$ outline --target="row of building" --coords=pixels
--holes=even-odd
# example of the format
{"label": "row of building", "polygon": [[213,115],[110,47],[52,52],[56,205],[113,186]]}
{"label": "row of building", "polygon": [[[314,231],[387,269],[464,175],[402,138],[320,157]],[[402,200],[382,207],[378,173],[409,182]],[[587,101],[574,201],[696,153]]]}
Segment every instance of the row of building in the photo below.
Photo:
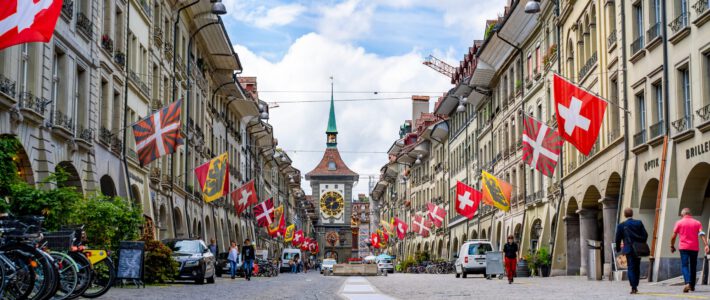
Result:
{"label": "row of building", "polygon": [[[307,233],[313,232],[311,217],[315,218],[315,208],[305,200],[305,194],[300,186],[301,172],[292,166],[290,157],[279,148],[268,120],[268,104],[259,100],[256,77],[241,77],[242,65],[220,16],[227,11],[219,1],[125,0],[65,0],[52,40],[48,43],[33,43],[16,46],[0,51],[0,136],[18,138],[23,146],[16,160],[22,178],[31,185],[41,181],[61,167],[71,175],[68,184],[87,194],[98,192],[110,196],[122,196],[142,208],[145,221],[142,230],[152,230],[159,239],[197,237],[216,240],[221,251],[227,250],[230,240],[241,241],[248,238],[256,242],[257,248],[278,252],[280,245],[261,228],[256,227],[251,210],[241,216],[236,215],[232,201],[227,197],[208,204],[203,201],[193,171],[195,167],[222,153],[229,152],[230,186],[232,190],[251,180],[255,181],[259,200],[273,198],[275,205],[284,205],[287,222],[295,224]],[[166,105],[182,98],[182,133],[186,141],[174,154],[162,157],[146,166],[139,165],[130,125]]]}
{"label": "row of building", "polygon": [[[649,231],[652,259],[642,261],[642,271],[656,281],[680,275],[680,257],[670,252],[669,239],[681,208],[689,207],[706,228],[710,223],[710,85],[710,12],[707,0],[659,0],[617,1],[508,1],[501,16],[487,21],[483,39],[474,41],[452,77],[453,88],[436,101],[433,111],[429,111],[428,97],[412,96],[413,114],[400,128],[399,137],[388,150],[389,162],[381,168],[381,176],[371,193],[373,207],[380,207],[377,218],[388,219],[396,216],[411,223],[412,216],[426,213],[426,203],[436,203],[448,211],[444,225],[427,238],[409,233],[406,239],[393,244],[389,251],[400,256],[409,256],[418,251],[428,251],[433,257],[451,259],[463,242],[470,239],[488,239],[499,248],[509,235],[514,235],[525,255],[545,247],[552,251],[552,275],[585,275],[591,268],[600,267],[609,279],[613,263],[611,250],[616,224],[622,220],[621,208],[630,206]],[[589,157],[566,144],[553,177],[546,177],[522,161],[523,114],[527,114],[556,127],[552,80],[554,72],[609,101],[599,137]],[[510,212],[483,206],[471,221],[457,214],[454,207],[456,182],[460,181],[480,189],[480,174],[483,169],[513,185]],[[601,242],[603,257],[598,266],[588,266],[588,240]]]}

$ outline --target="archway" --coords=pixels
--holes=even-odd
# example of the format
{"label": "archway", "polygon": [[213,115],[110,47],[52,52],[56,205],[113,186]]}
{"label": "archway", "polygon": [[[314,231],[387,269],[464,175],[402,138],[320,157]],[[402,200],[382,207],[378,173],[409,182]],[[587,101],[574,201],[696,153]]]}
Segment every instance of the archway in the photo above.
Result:
{"label": "archway", "polygon": [[608,178],[604,196],[600,201],[602,209],[601,215],[602,221],[601,226],[603,242],[602,254],[604,254],[603,269],[603,275],[610,279],[612,275],[612,266],[613,258],[610,249],[611,245],[614,241],[616,232],[616,226],[618,222],[619,196],[621,184],[621,177],[618,173],[614,172]]}
{"label": "archway", "polygon": [[443,240],[438,242],[437,251],[437,257],[439,258],[443,258]]}
{"label": "archway", "polygon": [[197,237],[204,240],[205,239],[203,231],[203,228],[202,221],[199,221],[197,225],[197,229],[195,233],[193,234]]}
{"label": "archway", "polygon": [[514,226],[513,236],[514,235],[516,241],[519,242],[522,240],[522,224],[519,223]]}
{"label": "archway", "polygon": [[486,231],[485,229],[481,231],[481,239],[486,240],[487,238]]}
{"label": "archway", "polygon": [[78,172],[71,162],[67,161],[64,161],[57,164],[55,168],[55,173],[65,173],[67,177],[65,182],[57,184],[61,187],[74,187],[77,192],[82,192],[82,186],[80,177]]}
{"label": "archway", "polygon": [[209,241],[213,239],[214,239],[214,235],[212,233],[212,222],[211,222],[209,217],[205,217],[205,221],[204,222],[205,226],[205,230],[203,240],[207,243],[211,242]]}
{"label": "archway", "polygon": [[430,253],[431,253],[429,246],[429,242],[425,242],[425,243],[424,247],[423,252]]}
{"label": "archway", "polygon": [[[472,231],[471,235],[471,239],[473,240],[478,239],[478,232],[474,230],[475,231]],[[465,242],[466,241],[466,237],[464,234],[464,238],[462,242]]]}
{"label": "archway", "polygon": [[167,235],[167,231],[169,227],[168,223],[169,223],[167,212],[167,209],[165,205],[161,205],[159,209],[158,218],[158,240],[164,239]]}
{"label": "archway", "polygon": [[[175,231],[176,237],[184,237],[185,232],[184,231],[183,222],[183,218],[182,214],[179,209],[180,208],[173,208],[173,217],[174,221],[173,223],[175,227]],[[166,226],[168,225],[164,225],[162,226]]]}
{"label": "archway", "polygon": [[140,191],[140,189],[137,185],[133,184],[131,187],[131,190],[133,199],[133,205],[140,208],[142,207],[142,199]]}
{"label": "archway", "polygon": [[116,188],[114,182],[114,180],[109,175],[105,175],[100,178],[100,182],[101,192],[103,195],[111,197],[115,197],[117,195]]}
{"label": "archway", "polygon": [[[604,230],[603,223],[603,209],[601,201],[601,196],[598,190],[595,186],[589,186],[585,192],[582,203],[582,207],[578,212],[580,220],[580,256],[581,260],[580,267],[580,275],[587,275],[587,270],[597,266],[587,266],[588,256],[588,250],[587,241],[590,240],[602,242],[602,258],[608,250],[609,245],[603,245]],[[596,264],[603,265],[603,261],[601,260]]]}
{"label": "archway", "polygon": [[708,227],[707,223],[710,218],[710,164],[704,162],[696,165],[691,169],[685,182],[680,197],[680,203],[679,210],[686,207],[691,209],[691,211],[695,218],[700,219],[704,228]]}
{"label": "archway", "polygon": [[[31,162],[28,155],[23,146],[18,140],[17,145],[16,152],[15,156],[12,158],[14,162],[17,169],[17,173],[20,178],[25,182],[33,186],[35,183],[34,175],[32,167]],[[4,140],[9,139],[17,140],[16,137],[9,135],[2,135],[0,138]]]}
{"label": "archway", "polygon": [[639,202],[639,208],[637,216],[633,216],[642,221],[646,228],[653,228],[654,224],[655,216],[655,209],[659,182],[656,178],[651,178],[645,185],[641,194]]}
{"label": "archway", "polygon": [[451,249],[451,253],[455,254],[453,255],[458,255],[459,247],[459,241],[457,237],[455,237],[453,243],[453,248]]}
{"label": "archway", "polygon": [[566,216],[564,217],[566,237],[567,266],[566,273],[568,275],[579,275],[581,261],[580,252],[580,221],[578,213],[577,215],[578,207],[577,202],[575,198],[571,198],[567,203]]}
{"label": "archway", "polygon": [[497,245],[498,243],[498,249],[502,249],[502,248],[503,243],[508,239],[503,237],[502,236],[502,222],[499,221],[497,224],[495,236],[496,242]]}

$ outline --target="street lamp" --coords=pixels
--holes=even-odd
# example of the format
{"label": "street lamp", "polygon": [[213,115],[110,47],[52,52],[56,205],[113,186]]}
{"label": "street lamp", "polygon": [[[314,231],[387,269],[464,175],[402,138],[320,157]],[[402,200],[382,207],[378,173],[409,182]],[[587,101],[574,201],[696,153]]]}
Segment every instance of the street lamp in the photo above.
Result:
{"label": "street lamp", "polygon": [[455,97],[459,99],[459,104],[456,110],[458,111],[456,112],[463,112],[466,110],[465,105],[468,104],[468,100],[467,97],[460,96],[458,95],[454,95]]}
{"label": "street lamp", "polygon": [[532,14],[538,13],[541,11],[541,7],[540,0],[528,0],[525,6],[525,13]]}
{"label": "street lamp", "polygon": [[227,13],[225,5],[222,2],[222,0],[212,0],[210,1],[212,4],[212,13],[216,15],[223,15]]}

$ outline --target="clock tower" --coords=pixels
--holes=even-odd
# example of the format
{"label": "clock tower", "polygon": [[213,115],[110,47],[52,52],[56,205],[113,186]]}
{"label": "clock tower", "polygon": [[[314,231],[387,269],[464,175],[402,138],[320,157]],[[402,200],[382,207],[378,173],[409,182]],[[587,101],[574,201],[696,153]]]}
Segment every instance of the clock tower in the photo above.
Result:
{"label": "clock tower", "polygon": [[316,202],[316,211],[319,219],[315,226],[317,240],[320,246],[319,258],[335,258],[338,263],[345,263],[352,254],[352,235],[350,218],[352,197],[352,187],[358,181],[359,175],[348,168],[342,159],[337,148],[337,130],[334,105],[333,87],[331,82],[331,97],[329,117],[326,133],[326,147],[322,159],[314,169],[306,174],[306,178],[311,183],[312,197]]}

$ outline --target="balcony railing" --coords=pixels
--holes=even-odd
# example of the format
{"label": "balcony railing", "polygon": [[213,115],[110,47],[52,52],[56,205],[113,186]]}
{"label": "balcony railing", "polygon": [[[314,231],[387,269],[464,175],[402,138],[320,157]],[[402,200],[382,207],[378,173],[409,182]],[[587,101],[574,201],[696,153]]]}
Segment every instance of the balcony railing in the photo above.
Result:
{"label": "balcony railing", "polygon": [[665,134],[664,120],[658,120],[660,121],[650,126],[649,135],[649,139],[653,139],[657,137]]}
{"label": "balcony railing", "polygon": [[617,40],[617,35],[616,30],[613,30],[609,35],[607,38],[607,47],[610,48],[614,45],[616,44]]}
{"label": "balcony railing", "polygon": [[692,7],[695,9],[697,17],[698,16],[700,16],[707,11],[710,6],[710,1],[708,0],[698,0]]}
{"label": "balcony railing", "polygon": [[76,28],[81,32],[91,39],[93,36],[93,23],[90,18],[89,18],[83,13],[78,13],[77,16]]}
{"label": "balcony railing", "polygon": [[63,128],[73,134],[75,129],[74,124],[73,118],[69,117],[68,115],[64,113],[60,110],[56,110],[55,113],[53,121],[53,125],[56,126]]}
{"label": "balcony railing", "polygon": [[693,125],[692,124],[692,115],[687,115],[671,123],[672,125],[675,129],[675,133],[681,133],[685,131],[690,129]]}
{"label": "balcony railing", "polygon": [[631,45],[631,51],[632,55],[643,49],[644,45],[644,36],[639,36]]}
{"label": "balcony railing", "polygon": [[110,146],[112,137],[113,136],[112,132],[108,129],[104,127],[101,127],[99,131],[99,141],[105,144]]}
{"label": "balcony railing", "polygon": [[703,123],[709,121],[710,121],[710,104],[708,104],[697,110],[696,113],[700,118]]}
{"label": "balcony railing", "polygon": [[585,76],[592,68],[596,63],[597,61],[597,52],[594,52],[590,58],[589,58],[585,64],[580,70],[578,76],[578,80],[580,80],[585,77]]}
{"label": "balcony railing", "polygon": [[649,42],[653,41],[653,40],[661,35],[661,23],[659,22],[657,22],[649,28],[650,29],[646,32],[646,36],[648,37]]}
{"label": "balcony railing", "polygon": [[157,25],[156,26],[155,24],[153,33],[154,41],[158,48],[162,47],[163,41],[163,32],[161,28]]}
{"label": "balcony railing", "polygon": [[634,147],[644,144],[646,141],[646,131],[647,130],[643,129],[634,135],[633,139],[634,143]]}
{"label": "balcony railing", "polygon": [[20,101],[20,107],[24,109],[30,110],[38,114],[43,116],[45,112],[46,106],[50,101],[39,97],[30,92],[25,92],[21,94]]}
{"label": "balcony railing", "polygon": [[182,59],[180,55],[176,55],[176,65],[177,69],[180,74],[186,74],[185,67]]}
{"label": "balcony railing", "polygon": [[110,143],[111,148],[111,152],[112,151],[117,154],[121,153],[121,152],[123,148],[123,144],[122,140],[117,136],[119,135],[112,135],[111,140],[111,145]]}
{"label": "balcony railing", "polygon": [[16,82],[6,77],[2,74],[0,74],[0,92],[1,92],[12,98],[15,98],[16,94]]}
{"label": "balcony railing", "polygon": [[125,66],[125,55],[123,52],[117,51],[114,55],[114,62],[120,66],[122,68],[126,67]]}
{"label": "balcony railing", "polygon": [[109,53],[113,53],[114,47],[114,43],[112,39],[107,35],[103,35],[101,41],[101,47]]}
{"label": "balcony railing", "polygon": [[148,87],[142,80],[133,70],[129,70],[129,79],[133,81],[139,88],[139,89],[147,95],[149,95],[150,91]]}
{"label": "balcony railing", "polygon": [[61,10],[62,16],[66,18],[67,20],[71,20],[73,17],[74,5],[74,1],[70,0],[64,0],[62,4],[62,8]]}
{"label": "balcony railing", "polygon": [[85,128],[81,127],[79,131],[79,137],[80,139],[90,143],[93,141],[93,130],[90,128]]}
{"label": "balcony railing", "polygon": [[165,43],[164,47],[164,51],[166,58],[171,59],[172,59],[173,55],[173,48],[171,44],[167,43]]}
{"label": "balcony railing", "polygon": [[682,13],[675,19],[668,24],[672,34],[676,34],[677,33],[688,26],[688,14],[689,13],[686,12]]}

